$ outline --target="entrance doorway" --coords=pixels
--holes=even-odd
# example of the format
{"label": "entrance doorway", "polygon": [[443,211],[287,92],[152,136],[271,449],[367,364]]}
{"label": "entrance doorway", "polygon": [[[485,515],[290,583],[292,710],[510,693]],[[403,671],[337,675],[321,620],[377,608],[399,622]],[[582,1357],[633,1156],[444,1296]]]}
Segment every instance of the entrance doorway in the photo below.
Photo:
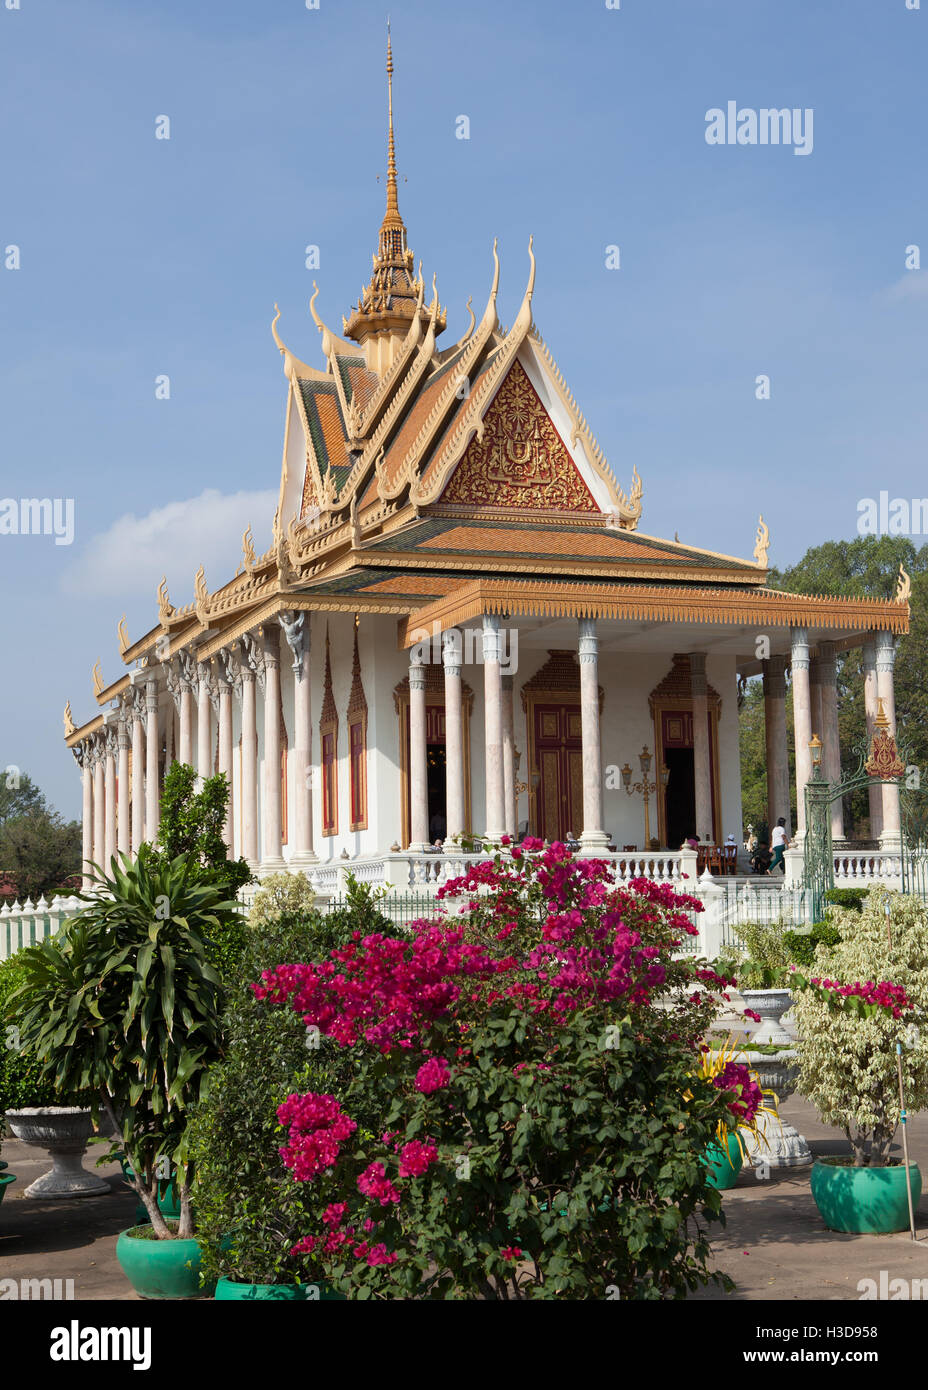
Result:
{"label": "entrance doorway", "polygon": [[666,844],[672,847],[679,847],[689,837],[695,834],[695,785],[693,748],[665,747],[664,760],[670,774],[664,794],[665,806]]}
{"label": "entrance doorway", "polygon": [[443,742],[427,744],[428,827],[429,843],[445,839],[447,825],[446,816],[446,748]]}

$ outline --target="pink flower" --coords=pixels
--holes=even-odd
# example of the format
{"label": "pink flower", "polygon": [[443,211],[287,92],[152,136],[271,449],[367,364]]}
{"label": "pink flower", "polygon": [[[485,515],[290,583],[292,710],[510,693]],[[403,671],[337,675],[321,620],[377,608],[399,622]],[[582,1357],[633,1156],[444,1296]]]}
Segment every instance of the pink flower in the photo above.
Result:
{"label": "pink flower", "polygon": [[514,1262],[522,1257],[522,1251],[520,1247],[513,1246],[509,1246],[502,1249],[501,1254],[505,1260]]}
{"label": "pink flower", "polygon": [[450,1081],[450,1074],[447,1061],[443,1058],[432,1057],[420,1067],[416,1075],[416,1088],[420,1093],[429,1094],[447,1087]]}
{"label": "pink flower", "polygon": [[388,1252],[384,1244],[380,1243],[369,1250],[367,1254],[367,1262],[369,1266],[388,1265],[395,1263],[397,1259],[397,1254]]}
{"label": "pink flower", "polygon": [[399,1173],[401,1177],[417,1177],[423,1175],[427,1170],[438,1158],[438,1150],[433,1144],[423,1143],[417,1140],[413,1140],[403,1146],[399,1155]]}
{"label": "pink flower", "polygon": [[332,1203],[325,1210],[322,1217],[323,1223],[334,1227],[341,1224],[348,1209],[347,1203]]}
{"label": "pink flower", "polygon": [[361,1193],[379,1202],[383,1206],[400,1201],[400,1194],[392,1182],[387,1178],[384,1165],[380,1162],[374,1162],[369,1165],[357,1179],[357,1185]]}
{"label": "pink flower", "polygon": [[754,1011],[746,1008],[743,1012],[743,1016],[754,1021],[759,1023],[761,1019],[760,1015]]}

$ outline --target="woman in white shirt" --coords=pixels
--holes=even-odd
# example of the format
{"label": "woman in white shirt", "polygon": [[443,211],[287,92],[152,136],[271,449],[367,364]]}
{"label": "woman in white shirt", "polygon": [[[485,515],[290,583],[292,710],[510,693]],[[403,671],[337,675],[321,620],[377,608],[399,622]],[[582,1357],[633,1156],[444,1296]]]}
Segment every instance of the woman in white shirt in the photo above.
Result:
{"label": "woman in white shirt", "polygon": [[774,852],[768,874],[779,866],[781,870],[785,875],[784,851],[790,844],[785,827],[785,818],[780,817],[774,829],[771,838],[771,847]]}

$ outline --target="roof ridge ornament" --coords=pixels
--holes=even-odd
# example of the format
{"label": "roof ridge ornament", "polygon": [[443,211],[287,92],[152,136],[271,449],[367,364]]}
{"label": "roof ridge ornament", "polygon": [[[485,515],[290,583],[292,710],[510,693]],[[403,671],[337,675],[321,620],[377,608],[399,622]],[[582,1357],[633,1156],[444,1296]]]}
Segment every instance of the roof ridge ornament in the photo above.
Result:
{"label": "roof ridge ornament", "polygon": [[910,598],[912,585],[911,578],[905,570],[904,565],[900,563],[895,596],[895,601],[901,603],[908,603]]}
{"label": "roof ridge ornament", "polygon": [[753,554],[758,567],[764,569],[768,568],[768,555],[770,539],[769,529],[761,514],[759,519],[755,545]]}

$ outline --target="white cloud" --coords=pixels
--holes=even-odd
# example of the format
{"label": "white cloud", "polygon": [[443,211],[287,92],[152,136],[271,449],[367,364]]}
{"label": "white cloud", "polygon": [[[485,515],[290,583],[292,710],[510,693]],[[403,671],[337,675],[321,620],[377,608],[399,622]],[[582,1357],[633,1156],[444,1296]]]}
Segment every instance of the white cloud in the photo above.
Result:
{"label": "white cloud", "polygon": [[86,596],[108,596],[116,602],[140,595],[153,596],[162,575],[166,575],[173,603],[181,604],[193,597],[193,576],[202,563],[210,589],[215,590],[232,577],[241,561],[241,536],[247,526],[252,525],[258,554],[270,544],[272,522],[278,499],[276,491],[241,491],[228,496],[209,488],[196,497],[157,508],[140,518],[130,513],[116,519],[108,529],[90,538],[64,577],[63,587]]}
{"label": "white cloud", "polygon": [[928,298],[928,272],[919,270],[912,270],[907,272],[886,291],[886,298],[895,301],[904,301],[919,300]]}

